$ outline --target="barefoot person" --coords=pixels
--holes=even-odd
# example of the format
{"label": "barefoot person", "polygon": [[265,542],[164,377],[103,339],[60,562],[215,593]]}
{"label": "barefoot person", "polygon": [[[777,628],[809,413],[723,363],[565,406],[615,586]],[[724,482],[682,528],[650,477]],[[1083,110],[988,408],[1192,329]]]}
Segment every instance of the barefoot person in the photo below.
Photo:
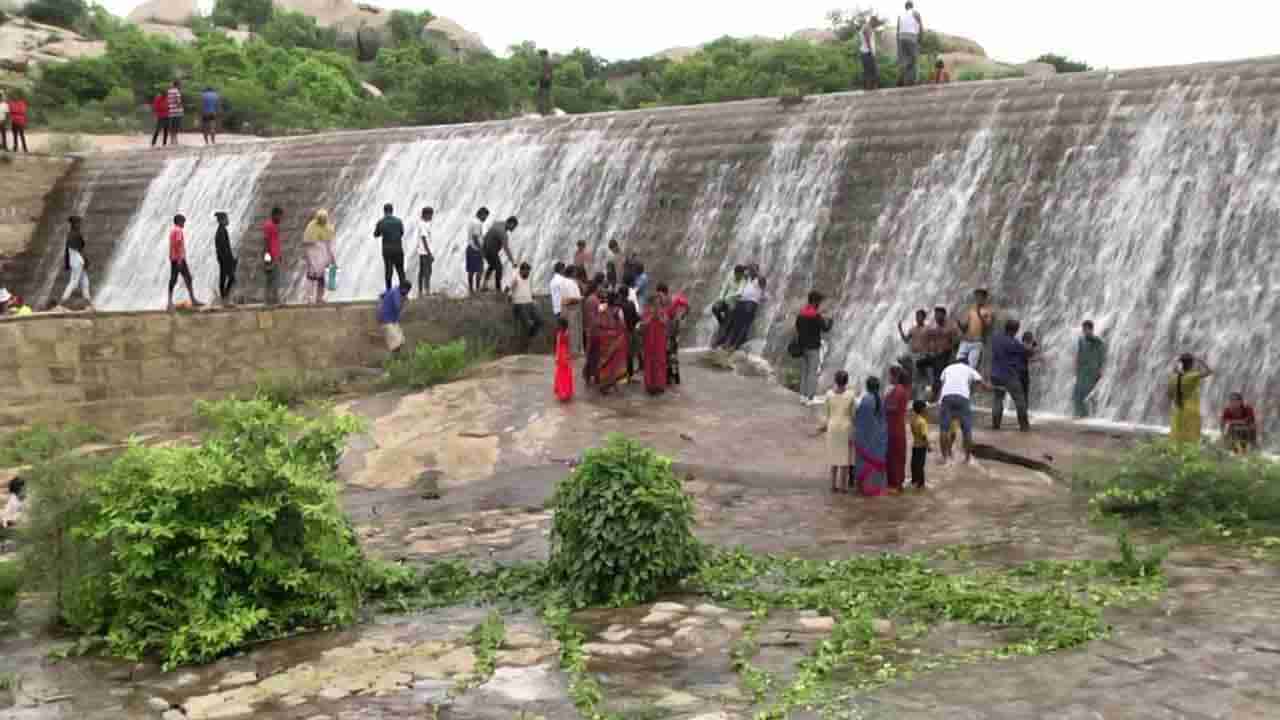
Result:
{"label": "barefoot person", "polygon": [[855,415],[854,432],[854,464],[853,477],[859,491],[863,496],[875,497],[885,494],[888,442],[888,434],[884,404],[879,377],[868,377],[865,386],[866,391],[859,402]]}
{"label": "barefoot person", "polygon": [[183,279],[192,307],[198,307],[202,305],[197,299],[193,287],[192,277],[187,262],[184,231],[186,220],[185,215],[177,214],[174,218],[172,227],[169,234],[169,246],[170,276],[168,291],[167,310],[174,310],[173,294],[179,275]]}
{"label": "barefoot person", "polygon": [[[679,355],[679,337],[683,321],[689,311],[689,303],[684,293],[678,293],[673,296],[668,315],[669,319],[667,331],[668,335],[667,350],[667,363],[668,385],[679,386],[681,382]],[[665,284],[659,284],[658,293],[668,293],[669,291]]]}
{"label": "barefoot person", "polygon": [[420,298],[430,294],[431,279],[433,273],[434,255],[431,249],[431,242],[432,238],[431,227],[434,216],[434,208],[425,206],[421,211],[419,220],[415,229],[415,252],[418,262],[418,285]]}
{"label": "barefoot person", "polygon": [[559,317],[557,321],[557,327],[555,343],[555,364],[554,391],[557,398],[562,402],[571,401],[574,395],[574,380],[570,347],[570,337],[571,331],[568,320],[564,317]]}
{"label": "barefoot person", "polygon": [[848,492],[851,469],[850,450],[852,439],[855,396],[848,388],[849,375],[845,370],[836,371],[833,389],[828,392],[825,398],[826,412],[826,421],[823,427],[827,436],[827,455],[831,473],[831,489],[833,493]]}
{"label": "barefoot person", "polygon": [[905,484],[908,443],[908,412],[911,402],[911,392],[910,373],[903,368],[896,366],[890,368],[889,377],[892,386],[884,399],[888,442],[887,449],[887,467],[886,472],[889,490],[897,492],[902,490]]}
{"label": "barefoot person", "polygon": [[834,321],[821,315],[821,305],[825,298],[821,293],[815,290],[808,294],[808,304],[802,309],[795,322],[796,338],[801,354],[801,382],[800,393],[805,403],[813,403],[817,391],[822,342],[822,334],[830,332]]}
{"label": "barefoot person", "polygon": [[231,302],[231,292],[235,283],[238,260],[232,248],[228,228],[229,221],[228,214],[223,211],[219,211],[214,213],[217,226],[215,233],[215,253],[219,268],[219,296],[223,305],[227,307]]}
{"label": "barefoot person", "polygon": [[303,245],[306,281],[313,294],[312,301],[316,304],[324,303],[328,267],[337,263],[333,246],[335,235],[335,229],[329,218],[327,211],[319,208],[304,230]]}
{"label": "barefoot person", "polygon": [[911,353],[914,380],[911,384],[913,400],[926,398],[931,381],[932,363],[932,357],[929,346],[930,341],[929,330],[927,325],[928,311],[922,308],[916,311],[915,318],[916,324],[908,331],[904,331],[900,321],[898,325],[899,335],[903,342],[907,344]]}
{"label": "barefoot person", "polygon": [[65,304],[72,294],[78,289],[86,302],[92,307],[92,299],[86,261],[84,257],[85,241],[81,229],[81,217],[72,215],[68,220],[69,227],[64,255],[64,268],[70,272],[70,277],[59,304]]}
{"label": "barefoot person", "polygon": [[1189,353],[1180,356],[1170,379],[1168,393],[1171,404],[1171,427],[1170,438],[1175,442],[1199,444],[1202,430],[1202,420],[1200,406],[1202,381],[1214,373],[1205,362]]}
{"label": "barefoot person", "polygon": [[405,340],[401,325],[401,319],[404,305],[410,294],[412,287],[411,283],[405,282],[396,288],[389,289],[381,296],[377,311],[377,319],[383,330],[385,343],[389,353],[398,354]]}
{"label": "barefoot person", "polygon": [[965,360],[970,368],[975,370],[980,367],[984,343],[993,326],[994,312],[989,302],[989,292],[984,289],[976,289],[974,293],[974,304],[968,309],[963,322],[957,321],[958,328],[964,333],[956,358]]}
{"label": "barefoot person", "polygon": [[465,269],[468,281],[468,292],[473,295],[481,290],[481,282],[484,271],[484,260],[483,245],[486,228],[485,224],[490,214],[487,208],[481,207],[468,225],[465,255]]}
{"label": "barefoot person", "polygon": [[626,288],[619,288],[610,295],[606,305],[597,313],[597,341],[599,348],[599,362],[597,374],[599,390],[606,395],[626,377],[630,352],[630,331],[624,313],[624,304],[629,303]]}
{"label": "barefoot person", "polygon": [[1000,430],[1002,423],[1006,393],[1012,397],[1015,406],[1020,432],[1028,432],[1030,428],[1027,398],[1024,381],[1031,353],[1016,336],[1021,327],[1018,320],[1006,320],[1004,333],[992,338],[992,353],[991,376],[994,389],[992,426],[994,430]]}
{"label": "barefoot person", "polygon": [[950,431],[953,419],[959,421],[963,438],[966,463],[972,463],[973,433],[973,414],[971,401],[972,387],[976,386],[991,389],[979,373],[968,365],[964,359],[958,358],[942,372],[942,379],[940,423],[940,442],[944,464],[951,460],[954,437]]}
{"label": "barefoot person", "polygon": [[1106,360],[1106,343],[1094,333],[1094,322],[1086,319],[1082,325],[1082,334],[1077,343],[1075,362],[1075,385],[1073,389],[1073,409],[1075,417],[1082,418],[1091,415],[1090,399],[1095,388],[1102,378]]}
{"label": "barefoot person", "polygon": [[646,306],[641,331],[644,346],[643,357],[644,382],[647,392],[653,396],[665,392],[668,380],[668,316],[670,308],[670,299],[667,286],[662,284]]}
{"label": "barefoot person", "polygon": [[930,449],[928,437],[928,419],[927,404],[922,400],[916,400],[913,404],[910,424],[912,437],[911,476],[912,485],[918,489],[924,489],[926,485],[926,465],[927,455]]}

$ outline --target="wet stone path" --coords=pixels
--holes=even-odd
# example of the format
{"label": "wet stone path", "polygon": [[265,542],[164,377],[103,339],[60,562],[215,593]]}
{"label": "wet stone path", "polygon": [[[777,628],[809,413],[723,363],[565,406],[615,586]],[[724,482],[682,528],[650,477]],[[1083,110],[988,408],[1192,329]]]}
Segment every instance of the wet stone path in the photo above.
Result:
{"label": "wet stone path", "polygon": [[[369,433],[354,439],[340,469],[346,508],[371,553],[414,564],[455,557],[479,566],[546,558],[554,487],[581,454],[611,432],[625,432],[673,457],[696,504],[699,537],[714,544],[822,560],[885,552],[959,552],[980,565],[1003,566],[1035,559],[1110,558],[1115,539],[1091,525],[1065,485],[1044,473],[990,461],[962,467],[930,466],[930,490],[872,501],[827,493],[817,412],[803,408],[792,394],[756,378],[685,362],[686,386],[655,400],[637,389],[606,400],[587,394],[565,407],[551,399],[549,362],[542,358],[510,358],[456,383],[411,396],[379,395],[345,403],[343,409],[369,418]],[[0,637],[0,676],[17,676],[15,687],[0,691],[0,720],[75,718],[362,720],[396,718],[565,720],[578,717],[558,662],[559,646],[531,609],[505,616],[506,634],[490,678],[481,678],[467,634],[489,614],[486,608],[457,608],[381,617],[347,630],[309,634],[263,645],[209,665],[162,673],[156,666],[85,657],[52,662],[49,654],[72,643],[45,631],[38,602],[27,598],[15,631]],[[1181,547],[1165,562],[1170,587],[1156,603],[1107,613],[1113,633],[1082,648],[1035,657],[973,663],[918,674],[827,708],[834,717],[979,719],[1280,718],[1280,568],[1214,548]],[[751,620],[749,613],[697,596],[678,596],[631,609],[582,611],[573,618],[584,631],[587,670],[600,681],[608,709],[631,719],[746,720],[757,709],[734,666],[732,652]],[[775,610],[755,631],[756,665],[784,679],[830,632],[835,621],[816,612]],[[1061,473],[1128,442],[1126,438],[1061,426],[1047,426],[1030,435],[983,433],[979,441],[1049,463]],[[926,651],[957,654],[992,648],[1001,640],[992,630],[945,622],[915,642]],[[889,638],[897,631],[887,618],[876,627]]]}

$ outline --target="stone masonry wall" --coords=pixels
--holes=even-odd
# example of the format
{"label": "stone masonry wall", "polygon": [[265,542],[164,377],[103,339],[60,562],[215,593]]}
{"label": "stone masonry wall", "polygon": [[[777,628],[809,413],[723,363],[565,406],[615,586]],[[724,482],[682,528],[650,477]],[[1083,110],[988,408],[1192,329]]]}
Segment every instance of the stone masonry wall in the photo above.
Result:
{"label": "stone masonry wall", "polygon": [[[189,417],[195,398],[221,396],[251,385],[261,373],[273,371],[329,370],[378,365],[386,354],[372,303],[344,303],[319,306],[293,306],[274,309],[250,308],[171,314],[159,312],[37,316],[0,322],[0,398],[0,428],[34,424],[78,421],[120,433],[139,421]],[[525,350],[523,343],[513,343],[514,328],[509,305],[499,300],[431,298],[411,302],[402,322],[409,346],[416,342],[442,343],[461,337],[495,343],[499,353]],[[549,350],[550,338],[544,334],[529,350]],[[549,307],[542,308],[543,318],[549,319]]]}
{"label": "stone masonry wall", "polygon": [[17,290],[19,283],[9,275],[19,275],[11,266],[13,259],[21,255],[31,241],[46,210],[47,200],[60,181],[72,168],[75,161],[67,158],[10,154],[0,154],[0,285]]}

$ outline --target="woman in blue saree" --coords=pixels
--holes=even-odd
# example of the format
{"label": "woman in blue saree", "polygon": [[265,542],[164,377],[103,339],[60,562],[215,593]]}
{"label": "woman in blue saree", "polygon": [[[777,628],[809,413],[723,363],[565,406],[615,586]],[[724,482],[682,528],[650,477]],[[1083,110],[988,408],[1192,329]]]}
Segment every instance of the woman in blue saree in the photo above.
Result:
{"label": "woman in blue saree", "polygon": [[885,494],[888,444],[888,434],[884,402],[881,396],[881,384],[879,378],[871,377],[866,380],[866,392],[861,399],[855,414],[854,451],[855,464],[854,475],[859,492],[863,495],[873,497]]}

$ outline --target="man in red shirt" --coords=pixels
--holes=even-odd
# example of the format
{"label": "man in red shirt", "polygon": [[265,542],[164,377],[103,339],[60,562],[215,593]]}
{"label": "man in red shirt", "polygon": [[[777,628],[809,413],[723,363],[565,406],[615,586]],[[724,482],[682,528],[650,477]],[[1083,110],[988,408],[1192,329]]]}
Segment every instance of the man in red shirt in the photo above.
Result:
{"label": "man in red shirt", "polygon": [[271,212],[269,219],[263,224],[263,232],[265,248],[264,263],[264,272],[266,287],[266,305],[279,305],[279,291],[282,249],[279,231],[279,224],[283,216],[282,208],[274,207]]}
{"label": "man in red shirt", "polygon": [[179,214],[174,217],[173,226],[169,234],[169,256],[171,269],[167,307],[170,312],[174,309],[173,294],[179,274],[183,278],[192,306],[197,307],[203,305],[196,298],[193,288],[192,278],[186,259],[184,227],[186,220],[185,215]]}
{"label": "man in red shirt", "polygon": [[153,98],[152,105],[153,114],[156,123],[151,144],[152,148],[156,145],[157,141],[162,139],[162,145],[167,146],[169,139],[168,116],[168,103],[166,94],[163,90]]}

